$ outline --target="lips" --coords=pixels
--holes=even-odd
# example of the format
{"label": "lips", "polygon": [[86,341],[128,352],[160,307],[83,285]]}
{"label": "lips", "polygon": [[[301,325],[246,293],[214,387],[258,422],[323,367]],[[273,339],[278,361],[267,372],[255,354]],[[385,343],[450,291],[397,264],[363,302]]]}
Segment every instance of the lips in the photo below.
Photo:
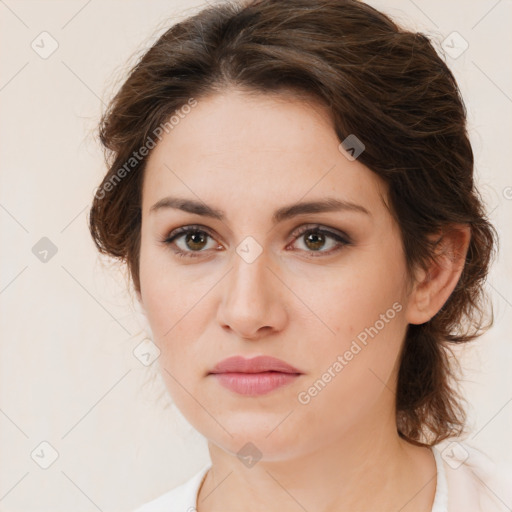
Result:
{"label": "lips", "polygon": [[281,360],[268,356],[258,356],[251,359],[246,359],[240,356],[234,356],[219,362],[212,370],[209,375],[213,376],[223,387],[240,395],[256,396],[269,393],[296,380],[302,373],[296,368]]}
{"label": "lips", "polygon": [[276,358],[269,356],[258,356],[250,359],[246,359],[240,356],[234,356],[217,363],[210,373],[218,374],[219,373],[253,373],[274,372],[278,372],[290,374],[297,374],[301,373],[299,370],[285,362]]}

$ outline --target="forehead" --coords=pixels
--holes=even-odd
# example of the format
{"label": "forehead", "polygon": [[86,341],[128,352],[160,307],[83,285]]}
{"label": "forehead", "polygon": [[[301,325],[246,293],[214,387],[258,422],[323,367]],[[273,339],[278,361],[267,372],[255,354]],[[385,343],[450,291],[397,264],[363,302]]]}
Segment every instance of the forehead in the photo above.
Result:
{"label": "forehead", "polygon": [[201,159],[206,157],[212,162],[216,158],[233,160],[238,157],[264,158],[268,154],[268,160],[274,160],[285,154],[287,159],[302,158],[304,154],[315,152],[319,145],[336,144],[336,138],[330,119],[328,110],[317,102],[296,99],[287,94],[260,95],[231,89],[220,95],[213,95],[197,100],[197,104],[188,114],[181,116],[178,122],[163,138],[150,159],[169,156],[170,149],[176,151],[175,158],[179,158],[178,152],[185,152],[188,159],[192,158]]}
{"label": "forehead", "polygon": [[385,187],[380,178],[358,161],[349,161],[338,149],[339,144],[328,109],[319,103],[283,95],[251,94],[231,90],[225,93],[197,100],[197,105],[176,124],[173,129],[166,133],[151,154],[146,165],[143,193],[143,209],[147,210],[166,194],[183,196],[196,199],[217,198],[219,204],[253,201],[259,204],[270,203],[277,205],[301,199],[312,199],[327,195],[348,201],[357,200],[369,209],[375,209]]}

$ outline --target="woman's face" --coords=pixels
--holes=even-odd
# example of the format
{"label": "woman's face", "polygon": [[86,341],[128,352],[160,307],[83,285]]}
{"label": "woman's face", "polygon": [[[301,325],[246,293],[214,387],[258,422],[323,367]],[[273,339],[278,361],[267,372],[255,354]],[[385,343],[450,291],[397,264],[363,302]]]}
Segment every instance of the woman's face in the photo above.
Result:
{"label": "woman's face", "polygon": [[[398,357],[407,326],[407,276],[399,229],[384,203],[387,193],[384,182],[356,159],[351,161],[343,154],[326,111],[322,107],[269,95],[251,96],[235,90],[200,100],[160,141],[147,161],[143,190],[140,264],[141,299],[156,343],[161,351],[159,364],[170,395],[189,422],[211,442],[234,454],[250,441],[267,460],[285,459],[326,447],[341,437],[348,438],[394,421],[394,394]],[[218,362],[235,355],[250,358],[263,355],[279,358],[299,371],[294,374],[211,374]],[[334,209],[289,207],[326,200],[353,205]],[[186,202],[197,204],[194,212],[178,208]],[[188,235],[174,231],[187,226],[196,226]],[[205,215],[210,209],[219,215]]]}

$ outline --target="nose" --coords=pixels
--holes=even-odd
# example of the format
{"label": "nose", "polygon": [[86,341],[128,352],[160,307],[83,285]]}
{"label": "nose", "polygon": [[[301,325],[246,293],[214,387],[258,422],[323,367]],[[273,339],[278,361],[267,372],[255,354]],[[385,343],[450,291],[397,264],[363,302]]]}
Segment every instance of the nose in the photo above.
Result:
{"label": "nose", "polygon": [[288,320],[287,311],[285,307],[286,295],[286,288],[276,275],[276,271],[269,266],[269,259],[264,251],[256,260],[249,263],[237,254],[234,255],[233,267],[224,281],[222,292],[223,296],[219,306],[217,315],[218,321],[222,328],[233,332],[240,338],[247,340],[258,340],[283,330]]}

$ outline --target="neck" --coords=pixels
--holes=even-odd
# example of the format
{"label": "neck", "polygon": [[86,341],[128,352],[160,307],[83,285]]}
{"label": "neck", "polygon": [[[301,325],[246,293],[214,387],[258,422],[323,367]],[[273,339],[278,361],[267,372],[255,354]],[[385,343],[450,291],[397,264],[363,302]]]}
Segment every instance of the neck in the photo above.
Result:
{"label": "neck", "polygon": [[247,467],[234,455],[209,442],[212,465],[199,492],[197,503],[198,512],[218,512],[276,510],[287,512],[299,512],[304,511],[327,512],[370,511],[431,512],[436,486],[436,473],[435,460],[430,449],[413,445],[401,439],[397,433],[393,417],[386,422],[382,422],[375,427],[344,433],[337,438],[310,452],[298,451],[296,456],[278,460],[268,460],[264,457],[251,467]]}

